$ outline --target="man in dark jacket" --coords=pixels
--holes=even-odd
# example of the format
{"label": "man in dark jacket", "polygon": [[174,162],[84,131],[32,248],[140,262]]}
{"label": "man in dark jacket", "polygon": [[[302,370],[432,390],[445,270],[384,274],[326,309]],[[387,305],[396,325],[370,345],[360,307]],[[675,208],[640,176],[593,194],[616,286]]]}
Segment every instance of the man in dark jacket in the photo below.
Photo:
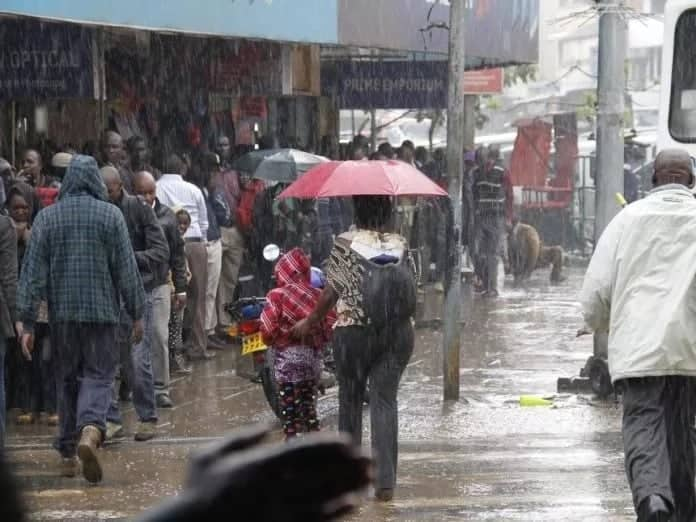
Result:
{"label": "man in dark jacket", "polygon": [[154,385],[157,407],[164,408],[169,408],[173,407],[169,392],[170,379],[169,374],[169,349],[168,344],[169,330],[168,325],[172,305],[177,310],[183,309],[186,304],[187,281],[184,242],[178,227],[177,219],[173,211],[158,200],[156,196],[156,183],[153,175],[146,171],[137,172],[134,182],[137,195],[141,197],[154,211],[167,241],[170,253],[168,266],[170,273],[170,278],[173,288],[170,299],[157,300],[153,302],[153,319],[152,362],[154,378]]}
{"label": "man in dark jacket", "polygon": [[[171,299],[167,282],[168,278],[170,253],[166,239],[153,210],[140,198],[128,194],[124,191],[118,171],[112,167],[103,167],[101,172],[108,191],[110,201],[121,209],[129,231],[132,246],[146,293],[146,300],[144,314],[145,334],[142,341],[131,348],[130,341],[131,320],[125,313],[121,321],[120,343],[122,372],[133,391],[133,403],[140,421],[135,434],[135,440],[142,441],[149,440],[154,437],[157,415],[152,368],[153,310],[159,301]],[[122,433],[122,423],[116,393],[107,417],[109,422],[108,435],[116,437]]]}
{"label": "man in dark jacket", "polygon": [[483,167],[477,167],[473,172],[473,198],[475,210],[477,267],[477,272],[482,281],[485,295],[489,297],[497,297],[498,261],[502,253],[504,237],[506,226],[511,226],[513,207],[513,191],[509,173],[501,163],[499,149],[491,146],[486,153],[486,161]]}
{"label": "man in dark jacket", "polygon": [[17,262],[17,242],[15,230],[10,217],[0,216],[0,449],[4,446],[5,418],[6,407],[5,400],[5,386],[4,363],[7,344],[7,339],[15,337],[14,325],[16,318],[16,300],[18,267]]}
{"label": "man in dark jacket", "polygon": [[42,211],[34,222],[32,237],[25,258],[18,291],[17,305],[19,321],[17,328],[22,340],[22,349],[26,356],[31,356],[35,323],[40,301],[45,298],[48,303],[51,339],[55,351],[62,394],[59,408],[60,426],[57,447],[63,457],[63,475],[74,476],[79,468],[75,455],[82,461],[84,477],[91,482],[99,482],[103,475],[97,456],[97,446],[101,444],[106,428],[106,416],[112,396],[112,385],[118,362],[118,350],[115,343],[120,314],[120,302],[133,320],[133,340],[139,344],[143,336],[144,290],[123,216],[114,206],[107,203],[107,194],[95,160],[90,157],[78,155],[72,159],[61,188],[58,202]]}

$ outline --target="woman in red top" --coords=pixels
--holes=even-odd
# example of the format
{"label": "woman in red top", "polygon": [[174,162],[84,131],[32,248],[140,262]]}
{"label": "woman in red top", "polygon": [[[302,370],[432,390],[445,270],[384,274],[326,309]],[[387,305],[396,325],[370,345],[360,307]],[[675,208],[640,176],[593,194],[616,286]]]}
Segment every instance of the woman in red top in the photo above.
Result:
{"label": "woman in red top", "polygon": [[312,330],[311,335],[301,344],[292,338],[291,332],[296,323],[308,316],[316,306],[321,290],[311,286],[311,267],[309,259],[299,248],[295,248],[280,258],[275,267],[277,287],[267,294],[267,304],[261,316],[261,331],[264,341],[272,352],[274,377],[278,384],[286,441],[301,432],[320,431],[316,408],[317,388],[321,373],[323,360],[322,353],[324,345],[329,341],[336,315],[330,314]]}

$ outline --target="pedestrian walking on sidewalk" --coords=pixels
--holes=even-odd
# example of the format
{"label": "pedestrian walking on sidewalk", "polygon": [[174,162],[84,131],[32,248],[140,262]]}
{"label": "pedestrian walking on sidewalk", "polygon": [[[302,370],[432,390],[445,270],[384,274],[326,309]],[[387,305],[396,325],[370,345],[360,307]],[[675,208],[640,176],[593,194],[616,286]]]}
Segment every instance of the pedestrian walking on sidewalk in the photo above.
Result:
{"label": "pedestrian walking on sidewalk", "polygon": [[267,303],[261,316],[261,331],[265,345],[271,346],[274,378],[278,385],[279,399],[283,418],[283,426],[286,440],[296,437],[298,433],[319,431],[320,427],[316,406],[318,387],[323,364],[323,351],[330,338],[332,325],[335,321],[335,314],[330,314],[315,327],[307,341],[299,343],[291,335],[293,326],[313,312],[322,290],[312,287],[310,278],[311,266],[309,258],[298,247],[281,257],[275,266],[274,271],[277,287],[267,294]]}
{"label": "pedestrian walking on sidewalk", "polygon": [[616,388],[623,396],[623,435],[626,470],[639,522],[656,521],[692,521],[696,519],[696,502],[694,486],[695,458],[691,436],[696,412],[696,330],[696,262],[696,200],[689,189],[695,184],[691,158],[686,151],[671,149],[658,154],[654,166],[653,189],[646,197],[627,206],[609,224],[599,240],[585,277],[581,298],[586,328],[582,331],[609,332],[608,356],[610,373]]}
{"label": "pedestrian walking on sidewalk", "polygon": [[[167,241],[153,210],[143,199],[125,192],[118,171],[112,167],[102,167],[101,173],[107,188],[110,201],[120,209],[125,219],[129,232],[131,242],[146,294],[145,310],[143,315],[145,332],[141,342],[131,346],[132,331],[132,318],[123,310],[119,331],[118,341],[120,350],[121,378],[126,380],[133,392],[133,402],[139,421],[134,440],[145,441],[154,437],[157,414],[152,366],[152,346],[154,335],[155,322],[154,311],[162,308],[165,302],[170,301],[170,292],[168,284],[169,262],[169,249]],[[107,434],[114,437],[122,431],[122,421],[118,406],[118,391],[120,383],[118,378],[112,403],[107,418],[109,422]]]}
{"label": "pedestrian walking on sidewalk", "polygon": [[16,308],[17,284],[18,267],[17,262],[17,243],[16,234],[12,221],[9,217],[0,215],[0,450],[4,445],[6,410],[5,389],[5,359],[8,341],[15,337],[14,323],[17,319]]}
{"label": "pedestrian walking on sidewalk", "polygon": [[406,241],[401,235],[385,233],[392,215],[391,199],[383,196],[357,196],[353,198],[356,230],[339,235],[326,266],[327,285],[316,307],[307,319],[299,322],[293,331],[296,338],[304,340],[335,305],[337,315],[333,344],[339,388],[339,430],[350,434],[357,445],[362,443],[362,412],[368,378],[370,385],[370,410],[373,456],[376,463],[376,498],[391,501],[396,483],[398,452],[398,420],[397,393],[400,380],[413,352],[414,338],[412,319],[415,309],[415,278],[408,267]]}
{"label": "pedestrian walking on sidewalk", "polygon": [[208,225],[208,214],[204,196],[200,189],[194,184],[184,179],[189,170],[183,159],[176,154],[170,154],[165,165],[165,174],[157,181],[157,196],[161,203],[171,208],[179,207],[185,209],[190,219],[190,224],[184,236],[186,257],[192,277],[188,289],[187,306],[185,311],[184,324],[191,332],[189,345],[187,350],[189,358],[195,360],[204,360],[211,359],[215,356],[207,350],[206,317],[206,297],[208,278],[208,260],[206,248]]}
{"label": "pedestrian walking on sidewalk", "polygon": [[143,334],[144,291],[124,218],[118,208],[108,202],[106,188],[102,180],[95,159],[79,154],[72,159],[61,188],[58,202],[42,211],[35,221],[20,280],[17,303],[22,349],[27,356],[31,355],[38,308],[41,298],[47,298],[51,336],[62,392],[59,407],[60,420],[57,447],[63,458],[63,475],[74,476],[79,470],[76,453],[82,462],[84,477],[91,482],[99,482],[103,475],[97,452],[106,431],[106,415],[112,398],[112,385],[118,362],[116,332],[120,317],[120,301],[134,321],[133,336],[135,342],[140,342]]}
{"label": "pedestrian walking on sidewalk", "polygon": [[153,300],[152,363],[156,403],[158,408],[172,408],[173,404],[169,391],[170,384],[169,345],[169,323],[172,309],[178,312],[183,310],[186,303],[187,275],[183,236],[180,232],[176,216],[173,211],[161,203],[156,196],[156,183],[153,175],[146,171],[136,173],[134,183],[137,194],[145,200],[153,209],[167,241],[170,253],[168,267],[169,280],[173,286],[173,293],[169,291],[171,286],[167,284],[169,297]]}

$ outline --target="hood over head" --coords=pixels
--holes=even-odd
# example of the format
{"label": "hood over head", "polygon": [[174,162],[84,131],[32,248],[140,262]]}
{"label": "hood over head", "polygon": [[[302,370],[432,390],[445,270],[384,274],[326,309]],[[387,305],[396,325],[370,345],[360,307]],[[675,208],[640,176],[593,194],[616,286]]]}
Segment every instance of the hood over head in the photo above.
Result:
{"label": "hood over head", "polygon": [[59,198],[71,195],[83,194],[87,194],[106,202],[107,200],[107,190],[102,178],[96,161],[93,157],[84,155],[74,155],[65,174],[60,191]]}
{"label": "hood over head", "polygon": [[309,259],[300,248],[295,248],[282,256],[277,263],[275,267],[275,273],[277,285],[281,287],[293,284],[301,284],[308,285],[310,281],[310,276],[311,264]]}

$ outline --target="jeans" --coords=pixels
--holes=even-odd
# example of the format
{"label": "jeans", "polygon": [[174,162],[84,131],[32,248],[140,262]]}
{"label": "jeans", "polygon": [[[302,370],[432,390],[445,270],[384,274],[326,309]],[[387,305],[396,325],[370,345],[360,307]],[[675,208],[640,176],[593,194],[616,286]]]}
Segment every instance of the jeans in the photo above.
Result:
{"label": "jeans", "polygon": [[116,344],[116,326],[111,324],[65,322],[51,324],[51,341],[54,351],[59,383],[62,389],[59,404],[59,432],[56,447],[63,457],[74,457],[76,452],[77,437],[84,426],[91,425],[96,427],[104,433],[106,417],[112,395],[112,384],[118,362],[118,348]]}
{"label": "jeans", "polygon": [[153,307],[152,350],[152,365],[155,395],[168,395],[170,383],[169,370],[169,324],[171,305],[171,290],[169,285],[163,285],[154,289],[152,293]]}
{"label": "jeans", "polygon": [[375,488],[380,489],[391,489],[395,488],[398,456],[398,422],[397,391],[402,374],[410,359],[414,346],[414,333],[410,320],[396,326],[379,331],[362,326],[337,327],[334,332],[334,352],[339,390],[339,431],[349,433],[357,446],[362,444],[362,419],[363,403],[368,378],[370,385],[370,415],[372,435],[372,451],[376,466]]}
{"label": "jeans", "polygon": [[5,356],[7,344],[7,340],[0,334],[0,448],[1,450],[4,446],[6,415],[5,384]]}
{"label": "jeans", "polygon": [[677,376],[634,378],[618,381],[617,386],[623,393],[623,417],[622,430],[624,445],[626,473],[633,495],[636,512],[642,501],[652,495],[660,495],[674,510],[671,520],[678,522],[696,520],[696,493],[694,489],[695,467],[692,432],[696,410],[696,378]]}
{"label": "jeans", "polygon": [[[140,422],[155,422],[157,418],[153,374],[151,361],[153,334],[153,292],[147,292],[143,318],[144,326],[144,333],[141,342],[135,345],[131,343],[132,329],[132,323],[126,313],[122,311],[121,323],[118,328],[117,341],[119,346],[121,369],[121,378],[125,378],[133,392],[133,403]],[[107,420],[114,423],[123,424],[118,406],[118,392],[119,379],[116,379],[112,392],[112,400],[107,416]]]}

